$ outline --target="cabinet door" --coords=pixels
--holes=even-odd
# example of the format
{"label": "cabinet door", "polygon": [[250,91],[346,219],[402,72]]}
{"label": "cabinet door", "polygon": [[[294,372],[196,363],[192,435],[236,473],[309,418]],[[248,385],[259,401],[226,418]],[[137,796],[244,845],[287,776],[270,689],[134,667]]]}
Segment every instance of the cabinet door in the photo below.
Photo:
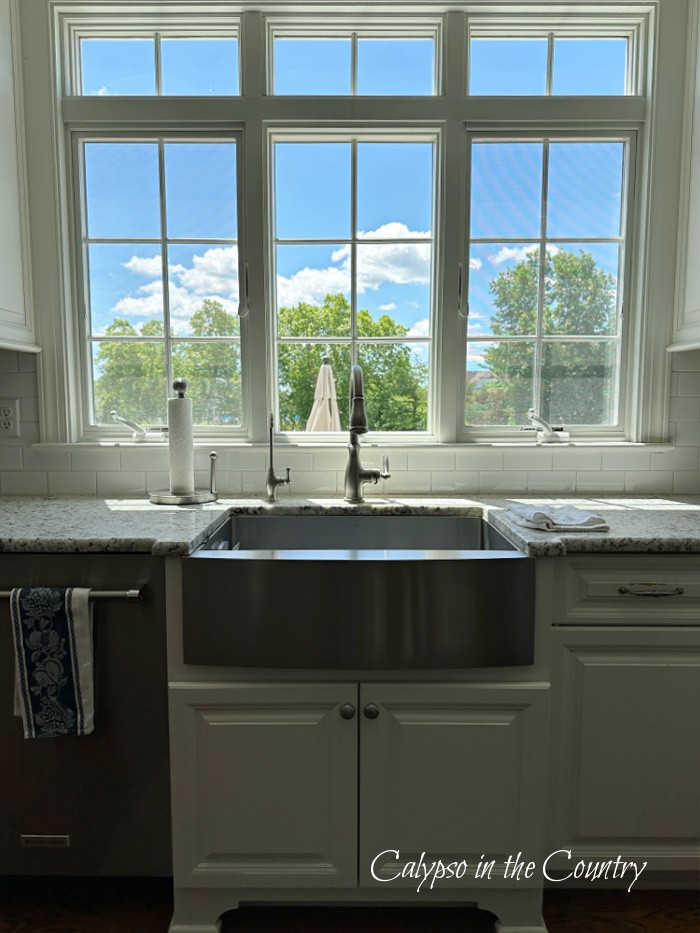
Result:
{"label": "cabinet door", "polygon": [[628,629],[612,628],[564,628],[553,631],[552,702],[552,810],[548,846],[554,851],[564,847],[578,854],[605,858],[620,855],[648,862],[648,868],[697,869],[700,828],[700,722],[700,631],[691,629]]}
{"label": "cabinet door", "polygon": [[[426,860],[466,861],[469,869],[461,879],[439,881],[439,886],[474,887],[474,871],[480,859],[495,860],[502,870],[503,860],[522,851],[532,861],[539,857],[542,845],[546,783],[547,685],[363,684],[360,689],[361,737],[360,760],[360,884],[375,887],[386,885],[372,874],[393,880],[407,862],[417,861],[424,851]],[[416,887],[415,878],[397,878],[391,885]],[[498,868],[491,883],[499,883]],[[366,716],[379,710],[375,719]]]}
{"label": "cabinet door", "polygon": [[202,686],[171,685],[171,760],[176,884],[192,886],[267,887],[344,887],[356,885],[357,805],[357,716],[346,720],[340,713],[341,704],[357,705],[357,684],[250,684]]}

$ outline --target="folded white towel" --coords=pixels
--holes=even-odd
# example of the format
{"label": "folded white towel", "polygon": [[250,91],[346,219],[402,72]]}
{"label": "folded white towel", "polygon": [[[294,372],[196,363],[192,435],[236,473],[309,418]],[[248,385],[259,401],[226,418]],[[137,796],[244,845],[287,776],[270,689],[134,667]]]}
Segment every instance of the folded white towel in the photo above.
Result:
{"label": "folded white towel", "polygon": [[564,531],[594,531],[598,532],[609,531],[609,527],[603,516],[592,513],[571,505],[555,506],[551,505],[541,506],[530,506],[518,503],[509,503],[506,510],[506,516],[521,526],[549,532]]}
{"label": "folded white towel", "polygon": [[15,715],[22,715],[25,738],[65,735],[85,735],[93,732],[94,708],[93,675],[92,612],[88,589],[59,587],[13,588],[10,600],[15,653]]}

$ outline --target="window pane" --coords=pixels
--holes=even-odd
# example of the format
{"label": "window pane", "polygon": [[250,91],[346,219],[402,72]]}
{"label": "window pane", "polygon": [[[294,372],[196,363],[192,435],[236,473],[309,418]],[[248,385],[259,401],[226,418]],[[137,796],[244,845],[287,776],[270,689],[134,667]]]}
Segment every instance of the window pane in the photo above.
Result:
{"label": "window pane", "polygon": [[434,95],[434,42],[430,39],[358,39],[357,91],[358,95]]}
{"label": "window pane", "polygon": [[134,336],[140,334],[163,336],[163,300],[161,255],[159,246],[148,244],[89,244],[88,251],[88,279],[92,334],[113,334]]}
{"label": "window pane", "polygon": [[114,409],[123,417],[127,417],[144,425],[162,425],[167,424],[165,350],[162,342],[105,341],[93,343],[93,360],[95,420],[98,425],[113,424],[110,413]]}
{"label": "window pane", "polygon": [[427,244],[399,242],[375,245],[358,244],[356,248],[357,270],[358,334],[362,336],[429,336],[431,260],[431,246]]}
{"label": "window pane", "polygon": [[351,91],[351,42],[350,38],[330,39],[313,39],[275,38],[274,43],[274,93],[278,95],[349,95]]}
{"label": "window pane", "polygon": [[127,238],[160,238],[160,218],[157,144],[146,143],[90,143],[85,143],[86,206],[88,235],[92,237]]}
{"label": "window pane", "polygon": [[235,143],[167,143],[165,147],[165,162],[167,229],[169,238],[193,238],[234,239],[237,233],[236,170],[236,154]]}
{"label": "window pane", "polygon": [[546,37],[541,39],[472,39],[470,43],[470,95],[544,95],[546,91],[547,47]]}
{"label": "window pane", "polygon": [[357,350],[357,361],[363,371],[367,416],[370,431],[427,431],[427,406],[429,363],[428,344],[379,344],[359,343]]}
{"label": "window pane", "polygon": [[544,344],[544,357],[542,369],[542,385],[539,414],[549,421],[566,425],[579,424],[614,424],[617,420],[617,342],[612,341],[548,342]]}
{"label": "window pane", "polygon": [[171,333],[176,336],[237,336],[240,331],[238,312],[239,293],[238,278],[238,249],[236,245],[209,247],[199,244],[195,245],[172,244],[168,250],[170,319]]}
{"label": "window pane", "polygon": [[470,337],[492,335],[535,335],[537,331],[537,315],[539,286],[540,244],[490,243],[486,244],[472,244],[470,251],[469,268],[469,307],[468,332]]}
{"label": "window pane", "polygon": [[359,143],[357,147],[357,226],[360,236],[394,239],[401,237],[430,236],[432,223],[432,203],[433,147],[431,143]]}
{"label": "window pane", "polygon": [[350,293],[350,249],[347,245],[338,247],[313,245],[276,247],[278,336],[350,336],[351,330]]}
{"label": "window pane", "polygon": [[234,39],[220,39],[161,39],[162,94],[166,95],[199,96],[222,95],[234,95],[239,93],[238,60],[238,42]]}
{"label": "window pane", "polygon": [[552,93],[559,95],[623,95],[625,91],[627,47],[627,40],[623,38],[609,39],[571,39],[555,39],[554,46],[553,80]]}
{"label": "window pane", "polygon": [[179,378],[185,377],[189,382],[188,396],[193,400],[193,424],[198,425],[217,425],[238,426],[242,425],[242,412],[240,346],[238,342],[178,342],[172,347],[173,373]]}
{"label": "window pane", "polygon": [[578,245],[568,244],[559,246],[552,244],[548,245],[545,292],[544,333],[555,335],[615,335],[617,331],[617,289],[619,248],[617,244],[587,244]]}
{"label": "window pane", "polygon": [[335,378],[341,429],[347,432],[348,424],[347,390],[351,365],[351,352],[349,344],[327,344],[317,345],[288,344],[280,343],[278,349],[279,421],[281,431],[304,431],[313,406],[316,381],[324,356],[328,356]]}
{"label": "window pane", "polygon": [[534,365],[534,341],[501,342],[468,342],[467,355],[465,423],[476,425],[524,425],[528,411],[532,404]]}
{"label": "window pane", "polygon": [[88,96],[99,96],[126,95],[133,96],[154,95],[156,90],[155,73],[155,43],[152,39],[82,39],[80,43],[82,82],[82,94]]}
{"label": "window pane", "polygon": [[277,238],[303,238],[326,239],[348,238],[351,232],[350,213],[350,158],[351,148],[349,143],[276,143],[275,148],[275,214]]}
{"label": "window pane", "polygon": [[613,237],[621,235],[621,221],[624,144],[620,142],[558,143],[550,144],[547,230],[549,238],[566,237]]}
{"label": "window pane", "polygon": [[539,237],[541,230],[542,143],[485,143],[477,142],[472,145],[471,188],[471,238]]}

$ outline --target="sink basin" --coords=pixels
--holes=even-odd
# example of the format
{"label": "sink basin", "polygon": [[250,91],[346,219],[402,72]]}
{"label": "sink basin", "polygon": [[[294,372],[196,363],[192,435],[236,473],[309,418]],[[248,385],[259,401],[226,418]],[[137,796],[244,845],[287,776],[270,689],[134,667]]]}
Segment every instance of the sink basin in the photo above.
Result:
{"label": "sink basin", "polygon": [[260,668],[410,670],[482,667],[532,664],[534,648],[534,559],[523,556],[495,529],[479,517],[454,515],[359,515],[352,513],[337,515],[285,515],[233,516],[183,563],[183,634],[185,663]]}

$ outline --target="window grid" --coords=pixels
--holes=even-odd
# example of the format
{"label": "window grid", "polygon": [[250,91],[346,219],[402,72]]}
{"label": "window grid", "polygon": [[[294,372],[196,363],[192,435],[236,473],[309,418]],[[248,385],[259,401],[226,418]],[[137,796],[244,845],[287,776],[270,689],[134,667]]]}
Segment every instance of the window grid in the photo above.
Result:
{"label": "window grid", "polygon": [[[171,324],[170,271],[169,251],[172,246],[239,247],[241,238],[169,237],[168,232],[165,155],[165,146],[171,143],[195,142],[192,138],[171,137],[151,138],[110,138],[83,136],[80,140],[81,205],[83,290],[84,297],[86,342],[85,355],[90,385],[89,422],[96,425],[97,419],[94,405],[95,393],[95,373],[92,356],[94,348],[102,344],[149,344],[163,346],[165,363],[164,400],[171,396],[173,379],[176,374],[173,370],[173,351],[179,345],[193,344],[206,345],[241,345],[241,334],[216,336],[174,335]],[[107,144],[113,143],[122,144],[130,142],[155,144],[158,148],[158,182],[160,237],[123,237],[89,236],[87,220],[87,194],[85,160],[86,147],[92,143]],[[93,333],[91,306],[89,247],[101,244],[137,246],[158,246],[161,258],[161,277],[163,301],[163,336],[125,335],[115,336]],[[236,138],[214,138],[209,136],[196,138],[196,143],[219,144],[236,144]],[[242,298],[240,277],[238,295]],[[237,157],[237,179],[239,174]]]}

